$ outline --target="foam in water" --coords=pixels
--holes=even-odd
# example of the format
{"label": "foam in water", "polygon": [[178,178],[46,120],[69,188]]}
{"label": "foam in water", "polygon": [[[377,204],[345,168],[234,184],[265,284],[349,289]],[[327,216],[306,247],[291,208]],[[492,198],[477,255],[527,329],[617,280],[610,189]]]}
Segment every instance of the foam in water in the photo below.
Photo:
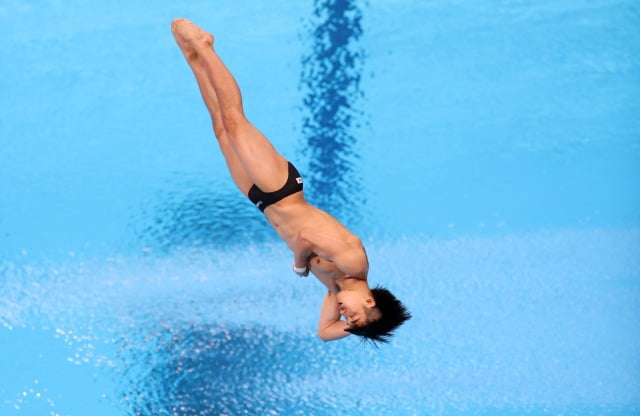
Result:
{"label": "foam in water", "polygon": [[[283,245],[260,244],[244,251],[215,249],[187,250],[171,255],[149,255],[93,260],[78,255],[40,262],[27,257],[3,264],[2,311],[4,339],[32,340],[26,348],[3,342],[2,355],[16,358],[3,364],[2,373],[13,376],[1,386],[7,398],[2,406],[29,412],[55,404],[55,412],[72,414],[85,403],[92,402],[97,414],[241,414],[334,414],[336,406],[350,414],[366,414],[374,405],[378,414],[540,413],[546,410],[565,414],[632,413],[638,410],[638,374],[640,271],[638,245],[640,231],[596,230],[442,240],[411,238],[368,242],[372,283],[384,283],[408,306],[415,317],[401,328],[391,345],[375,349],[352,338],[324,345],[314,334],[323,288],[313,279],[300,279],[289,271],[290,254]],[[33,360],[40,370],[28,372],[23,366]],[[66,384],[85,386],[79,390],[64,389]],[[74,378],[69,384],[54,375]]]}

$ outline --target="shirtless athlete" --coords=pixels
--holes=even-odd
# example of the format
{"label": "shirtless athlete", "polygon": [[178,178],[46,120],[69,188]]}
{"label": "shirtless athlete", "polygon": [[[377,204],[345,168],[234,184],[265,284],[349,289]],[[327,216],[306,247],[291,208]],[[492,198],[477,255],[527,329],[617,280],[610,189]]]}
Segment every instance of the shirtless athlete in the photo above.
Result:
{"label": "shirtless athlete", "polygon": [[213,36],[185,19],[175,19],[172,24],[172,33],[194,74],[202,96],[213,122],[213,129],[233,180],[237,186],[264,214],[269,222],[294,253],[293,271],[301,276],[307,276],[310,270],[328,289],[321,308],[318,336],[324,341],[339,339],[352,333],[373,341],[388,342],[394,330],[411,316],[404,306],[387,290],[381,287],[370,289],[367,281],[368,261],[362,242],[332,216],[306,202],[302,190],[302,179],[296,168],[279,154],[265,136],[244,117],[240,90],[235,80],[213,49]]}

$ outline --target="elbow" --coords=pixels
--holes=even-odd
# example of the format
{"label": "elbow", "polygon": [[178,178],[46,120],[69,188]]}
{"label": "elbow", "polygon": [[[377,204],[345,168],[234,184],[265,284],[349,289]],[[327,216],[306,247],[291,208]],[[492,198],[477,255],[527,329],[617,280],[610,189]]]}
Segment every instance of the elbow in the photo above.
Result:
{"label": "elbow", "polygon": [[336,337],[331,335],[330,332],[324,329],[319,328],[317,334],[321,341],[325,343],[336,339]]}
{"label": "elbow", "polygon": [[326,342],[330,341],[330,338],[326,336],[326,335],[323,331],[319,329],[317,333],[317,334],[321,341],[326,343]]}
{"label": "elbow", "polygon": [[310,250],[310,243],[306,233],[304,229],[303,229],[299,231],[295,241],[295,247],[294,252],[298,253],[301,252],[305,252],[309,250]]}
{"label": "elbow", "polygon": [[308,229],[304,228],[302,228],[298,233],[297,238],[297,242],[299,245],[305,243],[307,243],[307,245],[309,241],[308,234]]}

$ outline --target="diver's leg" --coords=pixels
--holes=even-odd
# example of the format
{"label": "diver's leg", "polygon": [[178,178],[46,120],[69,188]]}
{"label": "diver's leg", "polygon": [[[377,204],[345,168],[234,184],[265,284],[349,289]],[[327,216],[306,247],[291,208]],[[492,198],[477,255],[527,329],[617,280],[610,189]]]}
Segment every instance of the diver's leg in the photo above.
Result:
{"label": "diver's leg", "polygon": [[242,193],[246,195],[253,183],[245,170],[233,148],[229,142],[227,134],[225,130],[218,101],[216,94],[205,67],[205,63],[195,50],[177,37],[176,39],[178,44],[194,74],[201,94],[205,104],[210,114],[215,135],[218,140],[219,146],[225,158],[228,169],[235,183]]}
{"label": "diver's leg", "polygon": [[212,36],[185,19],[175,19],[172,28],[178,42],[184,42],[192,47],[204,63],[204,67],[214,88],[218,101],[224,128],[229,141],[252,182],[265,192],[272,192],[282,187],[288,177],[288,169],[287,162],[275,149],[265,136],[246,119],[243,111],[241,93],[234,78],[214,51],[212,47]]}

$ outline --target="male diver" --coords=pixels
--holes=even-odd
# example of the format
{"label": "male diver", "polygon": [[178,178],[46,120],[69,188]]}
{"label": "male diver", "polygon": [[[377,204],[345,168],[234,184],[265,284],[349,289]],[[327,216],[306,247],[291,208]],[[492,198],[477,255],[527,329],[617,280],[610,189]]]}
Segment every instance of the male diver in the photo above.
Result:
{"label": "male diver", "polygon": [[213,36],[185,19],[175,19],[172,24],[172,33],[194,74],[205,104],[211,116],[214,132],[233,180],[242,193],[256,205],[294,254],[293,271],[300,276],[306,276],[311,272],[329,289],[323,300],[317,334],[324,341],[339,339],[352,333],[374,342],[388,342],[394,330],[410,317],[408,311],[387,289],[380,287],[370,289],[367,281],[368,259],[361,241],[331,215],[307,203],[304,198],[302,178],[294,166],[279,154],[265,136],[245,118],[240,90],[234,78],[213,49]]}

